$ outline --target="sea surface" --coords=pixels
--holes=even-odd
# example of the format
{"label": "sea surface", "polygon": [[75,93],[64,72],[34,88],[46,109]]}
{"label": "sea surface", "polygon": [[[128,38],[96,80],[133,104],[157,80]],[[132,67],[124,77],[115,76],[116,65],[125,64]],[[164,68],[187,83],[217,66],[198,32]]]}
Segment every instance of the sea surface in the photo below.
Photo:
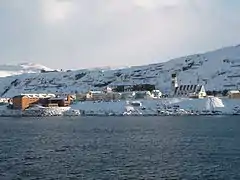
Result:
{"label": "sea surface", "polygon": [[115,180],[121,179],[132,180],[144,179],[148,180],[155,179],[159,180],[164,179],[170,180],[185,179],[187,180],[198,179],[206,180],[211,179],[222,180],[240,179],[240,116],[230,116],[228,117],[81,117],[25,118],[0,118],[0,180],[70,180],[79,180],[83,179],[90,180]]}

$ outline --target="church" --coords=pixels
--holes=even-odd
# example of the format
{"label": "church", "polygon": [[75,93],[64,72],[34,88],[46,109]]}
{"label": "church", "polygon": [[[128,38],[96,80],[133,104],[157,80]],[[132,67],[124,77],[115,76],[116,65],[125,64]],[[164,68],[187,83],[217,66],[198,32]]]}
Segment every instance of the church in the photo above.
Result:
{"label": "church", "polygon": [[206,97],[206,93],[204,85],[195,84],[179,85],[178,86],[177,78],[176,74],[172,74],[172,80],[171,84],[172,88],[172,96],[175,97],[181,97],[198,98],[202,98]]}

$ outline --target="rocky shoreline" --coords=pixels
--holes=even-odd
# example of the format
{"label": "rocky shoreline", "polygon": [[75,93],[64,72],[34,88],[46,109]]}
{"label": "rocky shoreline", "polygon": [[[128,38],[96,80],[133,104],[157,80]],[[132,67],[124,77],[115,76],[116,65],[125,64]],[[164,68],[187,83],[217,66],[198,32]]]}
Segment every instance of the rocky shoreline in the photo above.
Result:
{"label": "rocky shoreline", "polygon": [[240,111],[239,100],[234,100],[215,98],[198,99],[176,98],[169,98],[158,100],[148,100],[130,101],[108,102],[80,102],[73,104],[69,107],[48,107],[50,108],[39,107],[31,108],[24,111],[18,110],[7,109],[7,107],[1,106],[0,113],[0,117],[38,117],[61,116],[105,116],[103,117],[112,116],[217,116],[221,115],[225,116],[240,115]]}

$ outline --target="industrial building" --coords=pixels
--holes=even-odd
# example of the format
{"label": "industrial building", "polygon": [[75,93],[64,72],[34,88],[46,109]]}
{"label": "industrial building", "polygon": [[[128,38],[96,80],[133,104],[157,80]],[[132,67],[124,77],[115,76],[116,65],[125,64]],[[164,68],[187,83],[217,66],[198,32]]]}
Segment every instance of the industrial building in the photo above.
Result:
{"label": "industrial building", "polygon": [[61,97],[57,97],[53,94],[23,94],[15,96],[12,99],[12,107],[13,109],[24,110],[28,108],[37,104],[46,107],[54,107],[52,106],[59,107],[64,107],[69,106],[71,102],[71,98],[69,94],[67,97],[68,98]]}

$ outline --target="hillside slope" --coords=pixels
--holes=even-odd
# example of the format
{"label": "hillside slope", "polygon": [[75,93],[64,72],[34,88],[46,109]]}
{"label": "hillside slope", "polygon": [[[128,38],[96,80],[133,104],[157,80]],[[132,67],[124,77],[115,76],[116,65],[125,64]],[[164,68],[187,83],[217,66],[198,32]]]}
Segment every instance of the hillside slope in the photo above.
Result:
{"label": "hillside slope", "polygon": [[146,83],[155,84],[157,88],[164,92],[170,91],[170,83],[171,73],[175,72],[178,74],[179,84],[187,84],[185,83],[193,84],[197,83],[205,85],[207,90],[213,90],[236,89],[240,83],[240,45],[236,46],[228,47],[202,54],[197,54],[179,58],[163,63],[153,64],[141,66],[122,69],[108,70],[80,70],[69,72],[54,72],[46,73],[24,74],[2,78],[0,78],[0,96],[9,97],[20,93],[33,92],[31,93],[40,92],[63,92],[67,93],[76,92],[85,92],[89,90],[99,90],[106,86],[113,86],[117,84],[131,84]]}
{"label": "hillside slope", "polygon": [[42,65],[31,63],[19,63],[21,64],[12,65],[8,64],[2,65],[0,65],[0,77],[4,77],[16,75],[30,73],[38,73],[42,70],[50,71],[53,70],[49,68]]}

